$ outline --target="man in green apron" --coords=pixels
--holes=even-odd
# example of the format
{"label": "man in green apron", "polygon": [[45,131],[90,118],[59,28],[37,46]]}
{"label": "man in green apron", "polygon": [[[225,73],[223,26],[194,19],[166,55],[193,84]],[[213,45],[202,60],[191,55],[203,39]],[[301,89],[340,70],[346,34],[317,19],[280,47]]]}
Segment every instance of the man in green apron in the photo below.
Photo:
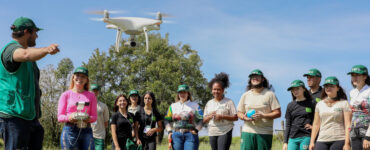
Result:
{"label": "man in green apron", "polygon": [[38,28],[31,19],[24,17],[20,17],[15,20],[11,27],[13,40],[7,44],[1,49],[0,82],[0,116],[1,128],[6,150],[25,149],[33,149],[37,150],[42,149],[42,143],[44,134],[44,130],[38,120],[41,116],[40,102],[41,92],[39,85],[40,72],[37,66],[36,61],[44,57],[49,54],[53,55],[59,52],[58,45],[56,44],[51,44],[50,46],[41,48],[33,48],[36,44],[36,40],[38,37],[37,32],[42,29]]}

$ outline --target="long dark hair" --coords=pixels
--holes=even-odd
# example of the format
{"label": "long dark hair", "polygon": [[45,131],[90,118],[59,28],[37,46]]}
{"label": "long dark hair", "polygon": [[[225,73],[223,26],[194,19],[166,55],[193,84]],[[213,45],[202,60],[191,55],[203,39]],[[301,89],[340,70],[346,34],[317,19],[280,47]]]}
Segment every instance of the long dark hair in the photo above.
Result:
{"label": "long dark hair", "polygon": [[[312,100],[312,98],[309,92],[305,86],[301,86],[304,90],[304,96],[306,100]],[[294,93],[291,93],[293,101],[297,100],[296,99],[296,97],[292,94]]]}
{"label": "long dark hair", "polygon": [[215,77],[212,79],[211,80],[208,85],[208,86],[211,90],[214,83],[219,83],[223,89],[225,89],[229,87],[230,83],[229,79],[229,75],[224,72],[222,72],[218,74],[215,74]]}
{"label": "long dark hair", "polygon": [[[269,88],[269,83],[267,79],[262,75],[260,75],[263,81],[262,82],[262,87],[267,88]],[[250,77],[248,82],[247,89],[246,87],[247,91],[252,89],[252,85],[253,86],[251,82],[251,77]]]}
{"label": "long dark hair", "polygon": [[118,96],[117,97],[115,100],[114,104],[113,111],[116,112],[120,109],[119,108],[117,105],[118,99],[122,97],[124,97],[127,102],[126,111],[128,111],[128,107],[130,104],[130,100],[128,100],[126,95],[122,94]]}
{"label": "long dark hair", "polygon": [[[337,96],[332,100],[337,100],[335,101],[342,100],[347,100],[347,97],[342,87],[338,84],[339,85],[334,85],[336,86],[340,89],[337,91]],[[325,99],[327,96],[326,91],[325,93],[325,88],[321,95],[321,99]],[[325,87],[327,85],[324,85],[324,89]]]}
{"label": "long dark hair", "polygon": [[145,93],[142,97],[142,99],[140,105],[143,109],[145,105],[144,100],[145,95],[149,95],[152,99],[152,105],[151,103],[153,111],[154,112],[158,112],[156,103],[156,99],[154,93],[150,91],[149,91],[145,92]]}

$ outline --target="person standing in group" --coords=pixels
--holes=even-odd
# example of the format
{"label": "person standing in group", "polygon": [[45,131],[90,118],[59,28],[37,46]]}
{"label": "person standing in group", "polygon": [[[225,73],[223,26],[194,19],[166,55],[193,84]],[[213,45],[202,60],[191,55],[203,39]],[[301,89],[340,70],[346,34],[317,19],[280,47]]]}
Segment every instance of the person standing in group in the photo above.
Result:
{"label": "person standing in group", "polygon": [[[346,95],[341,87],[337,78],[333,76],[325,78],[324,91],[321,97],[321,101],[317,103],[315,110],[314,120],[312,130],[310,144],[309,149],[312,150],[350,150],[350,139],[349,132],[351,124],[351,111]],[[319,133],[319,135],[315,144],[315,139]]]}
{"label": "person standing in group", "polygon": [[315,103],[318,103],[321,99],[321,95],[323,91],[321,85],[320,87],[321,77],[322,77],[321,73],[318,69],[314,68],[313,68],[309,70],[310,71],[302,76],[307,77],[307,81],[308,87],[310,87],[309,91],[313,101],[315,101]]}
{"label": "person standing in group", "polygon": [[350,135],[351,139],[351,146],[353,150],[361,150],[370,148],[370,132],[369,128],[370,120],[370,87],[369,89],[370,83],[370,78],[368,73],[368,69],[362,65],[356,65],[352,67],[352,70],[347,74],[351,76],[351,83],[354,88],[350,92],[350,105],[352,109],[353,116],[352,119]]}
{"label": "person standing in group", "polygon": [[164,119],[169,122],[166,125],[166,129],[168,133],[169,142],[172,140],[172,146],[174,150],[198,150],[199,142],[198,131],[202,128],[203,116],[203,112],[198,103],[193,101],[191,95],[188,85],[184,84],[178,86],[177,93],[175,100],[176,102],[171,104]]}
{"label": "person standing in group", "polygon": [[127,139],[132,139],[132,133],[134,122],[134,114],[128,112],[128,107],[130,104],[130,102],[125,95],[119,95],[116,99],[114,103],[114,107],[113,109],[114,113],[112,114],[110,122],[111,126],[112,139],[113,141],[112,146],[112,150],[126,150],[126,143]]}
{"label": "person standing in group", "polygon": [[131,90],[129,93],[128,97],[130,101],[131,104],[129,105],[128,110],[130,113],[135,114],[136,114],[136,112],[140,110],[141,106],[140,108],[140,104],[141,102],[140,101],[141,99],[139,95],[139,92],[136,90]]}
{"label": "person standing in group", "polygon": [[90,88],[88,76],[88,70],[84,67],[77,67],[74,71],[71,80],[69,90],[65,91],[60,97],[58,104],[58,121],[64,123],[65,123],[62,131],[60,140],[61,144],[61,149],[82,149],[80,150],[95,149],[93,135],[90,123],[96,122],[97,118],[97,101],[94,93],[90,92],[89,89]]}
{"label": "person standing in group", "polygon": [[283,150],[308,150],[310,142],[311,132],[314,113],[316,103],[311,100],[312,99],[310,94],[301,80],[294,80],[291,84],[287,91],[291,91],[293,101],[288,104],[285,116],[286,122],[286,126],[284,134],[284,141]]}
{"label": "person standing in group", "polygon": [[[270,150],[272,145],[273,129],[273,120],[280,117],[281,115],[280,105],[275,95],[272,91],[268,89],[268,80],[264,77],[263,73],[258,69],[254,69],[249,75],[249,79],[248,83],[247,90],[241,97],[237,109],[238,113],[237,114],[240,119],[244,121],[241,138],[241,150]],[[250,112],[255,112],[254,114]]]}
{"label": "person standing in group", "polygon": [[36,40],[38,36],[37,32],[41,30],[35,24],[31,19],[25,17],[21,17],[16,19],[11,27],[13,40],[4,46],[1,50],[0,85],[0,122],[2,122],[2,133],[6,150],[27,149],[41,150],[44,136],[44,129],[38,120],[41,116],[40,100],[41,92],[39,84],[40,72],[36,62],[49,54],[53,55],[59,52],[58,44],[51,44],[50,46],[41,48],[33,48],[36,44]]}
{"label": "person standing in group", "polygon": [[[139,111],[141,107],[140,108],[140,103],[141,97],[140,99],[139,92],[136,90],[131,90],[128,97],[130,101],[130,105],[128,107],[128,112],[129,112],[135,115],[137,111]],[[132,136],[135,137],[136,137],[134,129],[132,132]],[[136,140],[136,139],[137,138],[133,139]]]}
{"label": "person standing in group", "polygon": [[[97,121],[91,124],[91,125],[93,132],[93,136],[96,150],[104,150],[105,148],[105,144],[106,130],[108,127],[109,116],[109,112],[108,108],[106,104],[98,100],[97,107]],[[100,89],[99,85],[95,84],[91,84],[91,89],[94,94],[95,94],[96,98],[98,97],[100,93]]]}
{"label": "person standing in group", "polygon": [[229,87],[230,84],[228,74],[222,72],[215,75],[215,77],[209,82],[208,87],[212,90],[212,94],[214,98],[208,101],[205,107],[204,112],[203,122],[208,124],[208,132],[210,143],[212,150],[229,150],[231,144],[233,127],[235,126],[233,122],[238,120],[236,109],[234,104],[231,99],[225,97],[225,89]]}
{"label": "person standing in group", "polygon": [[[138,145],[143,145],[143,149],[146,150],[155,150],[156,148],[156,140],[157,132],[159,132],[163,131],[163,117],[162,117],[157,109],[156,104],[156,99],[154,93],[150,92],[146,92],[143,97],[140,110],[136,112],[135,117],[135,130],[136,140]],[[157,129],[156,127],[157,124]]]}

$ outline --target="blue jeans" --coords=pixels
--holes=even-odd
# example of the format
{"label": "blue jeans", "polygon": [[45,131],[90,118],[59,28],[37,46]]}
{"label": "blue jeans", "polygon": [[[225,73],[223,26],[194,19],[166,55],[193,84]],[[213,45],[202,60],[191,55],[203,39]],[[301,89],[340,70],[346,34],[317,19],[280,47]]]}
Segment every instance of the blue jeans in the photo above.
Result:
{"label": "blue jeans", "polygon": [[76,150],[95,150],[94,140],[93,138],[92,129],[89,127],[85,128],[81,128],[81,129],[74,125],[65,125],[63,128],[61,136],[61,149]]}
{"label": "blue jeans", "polygon": [[10,118],[0,118],[1,126],[0,131],[4,140],[5,146],[5,150],[12,150],[19,149],[23,150],[25,149],[40,150],[42,149],[42,145],[44,134],[44,130],[43,128],[37,119],[31,120],[25,120],[20,118],[14,117]]}
{"label": "blue jeans", "polygon": [[190,132],[184,132],[186,133],[178,132],[173,132],[172,137],[172,145],[174,149],[175,150],[198,150],[199,144],[199,138],[197,134],[195,135]]}

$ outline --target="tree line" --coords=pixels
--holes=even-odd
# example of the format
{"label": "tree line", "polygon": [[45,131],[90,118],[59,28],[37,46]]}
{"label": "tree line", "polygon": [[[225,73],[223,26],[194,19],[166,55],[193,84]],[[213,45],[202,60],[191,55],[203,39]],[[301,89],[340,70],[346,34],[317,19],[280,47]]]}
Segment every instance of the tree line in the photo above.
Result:
{"label": "tree line", "polygon": [[[107,104],[111,112],[112,111],[114,100],[120,94],[126,94],[131,90],[136,89],[142,94],[148,91],[152,91],[155,95],[158,102],[157,107],[161,114],[164,116],[169,106],[175,99],[177,86],[184,83],[190,85],[190,89],[193,99],[198,102],[203,108],[207,101],[212,98],[210,90],[207,87],[208,82],[201,70],[202,62],[196,50],[192,49],[190,45],[178,43],[177,45],[170,45],[167,33],[164,38],[159,34],[149,34],[150,44],[149,53],[145,49],[145,40],[143,36],[138,37],[137,46],[133,48],[124,46],[123,45],[117,53],[112,45],[107,51],[95,49],[87,62],[82,63],[89,71],[90,84],[95,83],[101,86],[101,93],[97,99]],[[64,58],[58,64],[56,68],[52,65],[47,65],[45,68],[41,69],[40,86],[42,90],[42,115],[40,122],[44,127],[45,131],[44,144],[49,145],[58,146],[63,124],[57,122],[57,108],[59,97],[64,91],[68,90],[70,80],[73,69],[79,66],[74,66],[70,58]],[[122,45],[126,41],[121,41]],[[159,140],[163,136],[163,132],[160,137]],[[110,142],[110,140],[105,141]]]}

